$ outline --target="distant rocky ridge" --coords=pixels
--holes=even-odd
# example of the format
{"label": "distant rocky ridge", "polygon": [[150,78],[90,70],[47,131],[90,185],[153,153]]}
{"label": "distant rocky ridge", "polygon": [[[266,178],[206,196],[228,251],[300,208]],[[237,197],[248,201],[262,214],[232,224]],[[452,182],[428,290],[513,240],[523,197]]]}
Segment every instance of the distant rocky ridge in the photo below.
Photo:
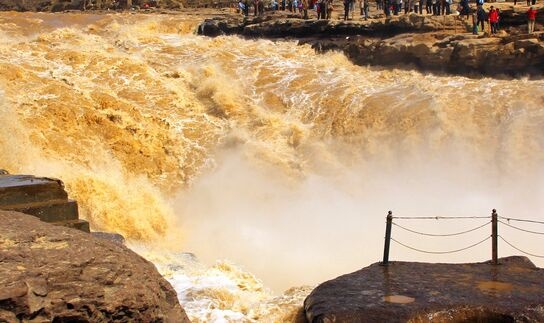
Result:
{"label": "distant rocky ridge", "polygon": [[89,234],[73,229],[51,225],[43,222],[32,216],[14,212],[0,211],[0,322],[171,322],[190,322],[178,302],[176,293],[170,284],[159,274],[154,265],[120,244],[96,238]]}
{"label": "distant rocky ridge", "polygon": [[526,257],[508,257],[499,259],[500,265],[494,265],[489,262],[466,264],[443,264],[404,262],[391,262],[386,266],[377,263],[350,274],[344,275],[321,284],[313,290],[304,302],[305,314],[309,322],[452,322],[544,322],[544,269],[535,267]]}
{"label": "distant rocky ridge", "polygon": [[[517,76],[532,75],[540,78],[544,69],[544,33],[526,34],[526,14],[522,8],[504,9],[501,15],[501,33],[492,37],[486,34],[474,35],[466,31],[470,28],[468,20],[464,20],[457,16],[434,16],[410,14],[386,19],[373,19],[366,21],[346,21],[304,20],[287,16],[283,13],[245,19],[238,17],[218,17],[205,20],[199,27],[197,32],[202,35],[213,36],[236,34],[252,38],[286,38],[297,39],[301,43],[308,43],[319,52],[334,50],[344,52],[355,64],[364,65],[387,66],[478,76]],[[541,27],[544,22],[544,13],[541,8],[537,16],[537,24]]]}
{"label": "distant rocky ridge", "polygon": [[423,34],[403,34],[384,39],[367,39],[360,37],[349,39],[339,39],[332,41],[314,40],[309,43],[318,51],[338,50],[344,52],[355,64],[362,65],[389,66],[403,68],[413,68],[424,71],[435,71],[479,77],[483,75],[500,77],[509,76],[521,76],[530,75],[541,78],[544,70],[544,34],[536,35],[520,35],[500,37],[485,37],[468,34],[448,35],[425,33]]}

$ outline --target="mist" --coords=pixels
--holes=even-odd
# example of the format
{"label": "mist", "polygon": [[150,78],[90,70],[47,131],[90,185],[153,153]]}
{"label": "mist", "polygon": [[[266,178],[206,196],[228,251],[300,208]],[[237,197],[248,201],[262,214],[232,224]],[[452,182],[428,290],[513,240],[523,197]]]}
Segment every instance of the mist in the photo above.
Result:
{"label": "mist", "polygon": [[[458,151],[446,152],[423,161],[421,151],[397,160],[380,163],[381,158],[359,159],[358,164],[336,169],[335,173],[325,170],[316,170],[298,181],[287,180],[279,171],[258,166],[239,151],[228,151],[220,156],[221,162],[216,170],[200,178],[188,192],[182,193],[175,203],[174,209],[181,214],[185,237],[184,249],[194,253],[203,261],[210,264],[219,259],[229,259],[263,280],[264,284],[280,292],[292,286],[313,285],[382,260],[386,213],[391,209],[395,216],[490,216],[493,208],[498,209],[499,216],[538,219],[544,208],[540,200],[543,195],[542,169],[521,175],[498,174],[497,165],[485,165],[478,159]],[[489,225],[464,235],[451,237],[428,237],[415,235],[394,226],[392,236],[400,241],[417,248],[432,251],[445,251],[459,249],[480,241],[490,235],[491,229]],[[392,242],[390,260],[438,262],[468,262],[489,260],[491,256],[491,240],[469,250],[447,255],[421,254]],[[443,220],[399,220],[394,222],[418,231],[441,234],[467,230],[490,221],[489,219]],[[524,250],[542,253],[537,237],[528,236],[500,225],[500,234]],[[500,256],[520,254],[503,243],[498,251]],[[532,260],[537,264],[544,264],[536,258]]]}

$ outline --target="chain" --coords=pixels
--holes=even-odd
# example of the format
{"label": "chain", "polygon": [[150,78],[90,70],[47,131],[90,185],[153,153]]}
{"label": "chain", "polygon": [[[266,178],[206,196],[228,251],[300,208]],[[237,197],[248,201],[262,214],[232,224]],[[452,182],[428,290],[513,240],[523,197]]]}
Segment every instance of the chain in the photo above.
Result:
{"label": "chain", "polygon": [[501,236],[499,236],[501,239],[502,240],[510,246],[518,251],[531,256],[540,258],[544,258],[544,256],[540,255],[533,254],[522,250],[516,247],[512,244],[506,240]]}
{"label": "chain", "polygon": [[410,229],[400,225],[394,222],[392,222],[392,224],[405,230],[413,233],[427,236],[438,237],[455,236],[471,232],[481,228],[487,225],[492,222],[487,222],[477,227],[473,228],[472,229],[460,232],[447,234],[435,234],[425,233]]}
{"label": "chain", "polygon": [[414,219],[419,220],[419,219],[423,220],[432,219],[436,220],[447,219],[477,219],[492,218],[489,216],[482,216],[462,217],[449,217],[436,216],[432,217],[393,217],[393,219]]}
{"label": "chain", "polygon": [[498,218],[507,220],[508,221],[512,221],[527,222],[540,224],[544,224],[544,222],[540,221],[532,220],[522,219],[510,218],[499,216]]}
{"label": "chain", "polygon": [[420,252],[424,253],[433,254],[448,254],[463,251],[476,246],[486,241],[492,237],[490,235],[483,240],[469,246],[460,249],[448,251],[428,251],[415,248],[407,245],[398,241],[393,238],[391,238],[391,240],[409,249]]}
{"label": "chain", "polygon": [[509,227],[522,231],[535,234],[544,235],[544,232],[541,232],[533,231],[521,228],[514,226],[500,220],[497,222],[499,222]]}

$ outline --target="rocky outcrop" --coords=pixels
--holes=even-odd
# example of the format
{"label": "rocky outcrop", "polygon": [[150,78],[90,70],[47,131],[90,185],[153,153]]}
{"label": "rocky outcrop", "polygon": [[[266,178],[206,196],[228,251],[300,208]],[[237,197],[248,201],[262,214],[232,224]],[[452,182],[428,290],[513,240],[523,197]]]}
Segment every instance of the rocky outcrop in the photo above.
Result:
{"label": "rocky outcrop", "polygon": [[177,301],[176,293],[170,284],[160,275],[152,264],[120,244],[95,238],[87,233],[63,227],[54,226],[40,221],[35,217],[15,212],[0,211],[0,322],[19,322],[23,321],[44,322],[190,322]]}
{"label": "rocky outcrop", "polygon": [[[304,20],[297,14],[279,11],[256,17],[251,16],[246,18],[236,15],[206,19],[198,28],[197,33],[201,35],[210,36],[229,35],[236,34],[248,37],[285,38],[305,38],[310,37],[315,39],[355,35],[385,38],[407,33],[426,33],[431,32],[442,33],[463,33],[471,30],[471,22],[457,15],[439,16],[410,14],[390,17],[386,19],[354,20],[347,21],[339,20],[318,20],[314,19]],[[527,19],[526,14],[526,8],[516,7],[501,10],[501,28],[506,29],[516,28],[523,26],[522,31],[526,30]],[[544,24],[544,12],[541,8],[537,15],[537,24]]]}
{"label": "rocky outcrop", "polygon": [[68,195],[61,180],[51,178],[37,177],[30,175],[16,175],[2,174],[0,171],[0,210],[7,210],[16,211],[36,216],[42,221],[64,226],[78,229],[86,232],[90,231],[88,222],[84,220],[79,219],[78,206],[76,201],[68,199]]}
{"label": "rocky outcrop", "polygon": [[420,70],[445,72],[454,74],[499,76],[503,75],[514,76],[532,75],[541,76],[544,69],[544,34],[536,35],[519,35],[500,37],[487,37],[468,34],[450,35],[444,35],[432,33],[422,34],[404,34],[384,39],[370,39],[361,37],[348,39],[324,40],[315,40],[311,41],[312,46],[318,51],[338,50],[343,52],[356,64],[401,67],[414,67]]}
{"label": "rocky outcrop", "polygon": [[381,36],[385,37],[403,33],[454,30],[462,30],[466,29],[465,23],[453,16],[443,17],[417,15],[413,14],[393,17],[389,19],[377,19],[365,21],[317,20],[305,20],[298,18],[294,15],[286,15],[282,13],[274,14],[243,19],[239,17],[218,17],[205,20],[200,26],[197,31],[199,35],[212,36],[238,34],[249,37],[258,37],[277,38],[282,37],[301,38],[306,37],[321,38],[354,35]]}
{"label": "rocky outcrop", "polygon": [[392,262],[385,266],[377,263],[353,273],[325,282],[314,289],[304,302],[306,317],[311,322],[544,322],[544,269],[537,268],[525,257],[500,258],[500,265],[493,265],[489,262],[466,264],[442,264],[399,262]]}

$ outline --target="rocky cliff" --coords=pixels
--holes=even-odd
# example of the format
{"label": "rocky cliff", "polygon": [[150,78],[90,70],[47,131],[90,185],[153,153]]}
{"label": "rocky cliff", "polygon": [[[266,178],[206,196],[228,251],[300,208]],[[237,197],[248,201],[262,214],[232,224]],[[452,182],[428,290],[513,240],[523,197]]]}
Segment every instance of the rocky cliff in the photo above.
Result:
{"label": "rocky cliff", "polygon": [[500,258],[500,265],[493,265],[489,262],[466,264],[442,264],[399,262],[393,262],[386,266],[377,263],[350,274],[325,282],[313,290],[304,302],[306,317],[311,322],[544,322],[544,269],[537,268],[525,257]]}
{"label": "rocky cliff", "polygon": [[338,50],[343,51],[355,64],[367,65],[389,66],[403,68],[414,68],[425,71],[435,71],[456,74],[479,76],[484,75],[500,77],[505,76],[519,76],[530,75],[541,77],[544,70],[544,34],[536,35],[519,35],[499,37],[490,37],[467,34],[448,35],[432,33],[404,34],[384,39],[370,39],[362,37],[352,37],[348,39],[323,40],[314,40],[309,43],[318,51]]}
{"label": "rocky cliff", "polygon": [[[237,34],[247,37],[286,38],[296,39],[303,43],[309,43],[318,51],[343,51],[355,64],[364,65],[389,66],[466,75],[513,76],[531,75],[541,77],[544,69],[544,33],[526,34],[526,15],[523,8],[510,8],[502,11],[501,20],[502,32],[491,37],[487,34],[471,35],[469,21],[457,16],[404,15],[387,19],[371,19],[367,21],[346,21],[304,20],[291,17],[282,13],[245,19],[237,17],[220,17],[206,20],[198,27],[198,34],[212,36]],[[544,13],[541,8],[537,16],[537,25],[544,23]]]}
{"label": "rocky cliff", "polygon": [[176,293],[169,283],[160,275],[152,264],[122,245],[93,237],[90,234],[63,227],[54,226],[40,221],[35,217],[15,212],[0,211],[0,322],[19,322],[23,321],[44,322],[125,322],[133,321],[146,322],[190,322],[177,300]]}

